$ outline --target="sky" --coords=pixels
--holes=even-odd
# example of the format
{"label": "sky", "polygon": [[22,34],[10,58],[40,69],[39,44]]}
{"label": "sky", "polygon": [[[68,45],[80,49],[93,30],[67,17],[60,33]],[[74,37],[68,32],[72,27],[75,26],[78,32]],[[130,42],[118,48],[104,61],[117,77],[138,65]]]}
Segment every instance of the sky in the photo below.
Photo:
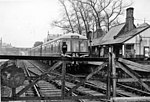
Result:
{"label": "sky", "polygon": [[[51,27],[51,22],[56,19],[60,17],[60,14],[62,10],[58,1],[59,0],[0,0],[0,39],[2,36],[3,42],[10,44],[10,42],[12,46],[19,47],[32,47],[36,41],[43,41],[45,37],[46,38],[48,32],[48,30],[50,34],[60,34],[64,33],[58,28]],[[133,8],[134,6],[134,13],[135,23],[143,23],[144,21],[150,24],[150,8],[149,3],[150,5],[150,0],[131,0],[134,2],[132,6]],[[125,19],[125,17],[122,18]]]}

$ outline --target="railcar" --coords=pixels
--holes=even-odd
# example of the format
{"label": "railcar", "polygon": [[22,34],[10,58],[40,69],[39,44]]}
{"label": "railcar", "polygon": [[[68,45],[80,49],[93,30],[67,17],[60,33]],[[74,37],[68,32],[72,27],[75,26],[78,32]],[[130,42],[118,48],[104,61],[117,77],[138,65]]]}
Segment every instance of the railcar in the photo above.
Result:
{"label": "railcar", "polygon": [[[29,51],[29,55],[32,56],[62,56],[60,55],[64,54],[62,48],[64,42],[66,43],[67,47],[65,54],[66,55],[72,57],[84,57],[89,56],[88,45],[88,41],[87,37],[76,33],[69,33],[64,35],[63,35],[55,39],[51,40],[36,47],[31,48]],[[86,63],[84,62],[77,62],[73,61],[75,62],[68,62],[67,64],[67,68],[68,72],[78,72],[76,73],[84,71],[85,73],[85,69],[79,68],[80,65],[84,65]],[[41,61],[47,64],[52,65],[56,62],[58,61]]]}
{"label": "railcar", "polygon": [[86,37],[82,35],[75,33],[70,33],[63,35],[53,40],[47,42],[43,44],[36,47],[31,48],[29,52],[30,55],[33,56],[59,56],[63,53],[62,50],[62,43],[65,42],[66,42],[67,46],[67,50],[66,53],[67,55],[77,57],[88,56],[89,53],[88,48],[88,41]]}
{"label": "railcar", "polygon": [[40,45],[35,47],[34,47],[30,49],[28,53],[29,53],[30,56],[41,56],[42,52],[41,53],[42,49],[42,45]]}

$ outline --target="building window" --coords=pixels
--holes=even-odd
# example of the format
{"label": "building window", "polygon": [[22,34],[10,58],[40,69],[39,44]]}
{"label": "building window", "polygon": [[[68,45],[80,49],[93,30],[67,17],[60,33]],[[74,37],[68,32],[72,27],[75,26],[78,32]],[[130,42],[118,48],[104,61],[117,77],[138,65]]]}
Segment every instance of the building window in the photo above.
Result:
{"label": "building window", "polygon": [[148,47],[144,47],[144,57],[150,57],[150,48]]}
{"label": "building window", "polygon": [[126,44],[125,47],[125,56],[128,58],[133,58],[135,55],[134,44]]}

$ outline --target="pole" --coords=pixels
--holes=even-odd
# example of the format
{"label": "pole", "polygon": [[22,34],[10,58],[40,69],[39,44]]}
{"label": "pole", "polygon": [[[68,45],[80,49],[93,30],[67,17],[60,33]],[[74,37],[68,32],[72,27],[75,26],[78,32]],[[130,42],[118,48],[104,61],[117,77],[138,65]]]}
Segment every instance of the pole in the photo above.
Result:
{"label": "pole", "polygon": [[16,95],[16,88],[12,88],[12,97],[15,97]]}
{"label": "pole", "polygon": [[91,44],[92,42],[90,37],[90,58],[92,55],[92,48]]}
{"label": "pole", "polygon": [[62,87],[61,86],[62,93],[62,97],[64,100],[65,94],[65,80],[66,68],[66,63],[67,62],[63,61],[62,70],[62,81],[61,79]]}
{"label": "pole", "polygon": [[112,55],[109,51],[109,63],[107,71],[107,99],[110,100],[111,94],[111,79],[110,76],[111,78],[111,74],[112,62]]}
{"label": "pole", "polygon": [[91,43],[93,42],[91,40],[92,32],[90,31],[87,32],[87,37],[89,40],[90,46],[90,50],[89,48],[90,52],[90,58],[92,54],[92,47]]}
{"label": "pole", "polygon": [[115,60],[115,56],[113,52],[112,55],[112,69],[113,81],[113,97],[116,97],[116,73]]}

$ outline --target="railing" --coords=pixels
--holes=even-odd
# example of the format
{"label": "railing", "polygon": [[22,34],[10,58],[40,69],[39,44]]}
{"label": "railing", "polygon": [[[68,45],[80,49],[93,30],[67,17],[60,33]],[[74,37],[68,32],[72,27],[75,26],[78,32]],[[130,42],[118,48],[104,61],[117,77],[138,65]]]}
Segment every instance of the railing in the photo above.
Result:
{"label": "railing", "polygon": [[[56,100],[71,99],[103,99],[105,100],[109,98],[110,100],[110,95],[109,97],[105,96],[66,96],[65,93],[66,95],[65,90],[65,83],[66,67],[66,61],[94,61],[103,62],[107,62],[109,61],[108,58],[89,58],[83,57],[85,58],[75,57],[69,57],[65,56],[59,57],[55,57],[39,56],[23,56],[7,55],[0,55],[0,59],[6,59],[21,60],[58,60],[63,61],[62,70],[62,80],[61,78],[62,85],[61,90],[62,88],[62,93],[61,97],[32,97],[28,98],[24,97],[19,97],[14,95],[11,96],[13,97],[4,97],[0,98],[3,100],[1,101],[7,101],[22,100]],[[30,83],[32,84],[28,86],[32,87],[35,84],[37,83],[35,82],[36,83]],[[108,89],[108,92],[106,93],[110,93],[109,90],[110,92],[110,88],[106,88]],[[40,76],[36,79],[34,80],[39,80],[39,78]],[[18,93],[20,92],[16,93],[17,96]],[[111,63],[112,62],[108,63],[111,64]],[[110,86],[110,85],[106,85],[109,86]],[[22,89],[21,91],[23,92]],[[109,66],[111,66],[110,64]],[[42,75],[41,77],[43,77]],[[110,82],[108,83],[110,84]]]}
{"label": "railing", "polygon": [[[65,56],[57,57],[39,56],[23,56],[5,55],[0,55],[0,59],[4,59],[25,60],[56,60],[61,61],[63,62],[62,69],[62,77],[61,81],[62,85],[61,90],[62,88],[62,93],[61,97],[32,97],[28,98],[24,97],[2,97],[2,101],[6,101],[21,100],[55,100],[72,99],[103,99],[109,101],[110,101],[111,97],[111,77],[112,79],[113,84],[112,87],[113,97],[116,97],[116,70],[115,66],[116,62],[117,62],[120,67],[122,67],[122,71],[123,70],[127,73],[134,79],[135,79],[148,90],[149,90],[149,87],[141,80],[131,72],[126,68],[116,61],[121,61],[120,62],[122,61],[117,58],[116,59],[113,53],[109,53],[109,57],[107,58],[101,58],[83,57],[85,58],[77,57],[69,57]],[[108,62],[107,79],[107,92],[106,96],[66,96],[65,89],[65,84],[66,66],[66,61],[87,61]],[[138,60],[141,61],[145,59],[143,58],[126,58],[126,60],[130,60],[134,61]],[[42,79],[43,76],[40,76],[35,80],[39,80],[38,78],[42,78],[40,80]],[[32,85],[37,84],[35,83],[31,83]],[[146,60],[150,60],[150,59],[146,59]],[[133,64],[135,63],[131,63],[129,64]],[[127,61],[126,61],[126,62],[130,63]],[[30,88],[32,86],[31,84]],[[14,96],[16,95],[11,95]]]}

